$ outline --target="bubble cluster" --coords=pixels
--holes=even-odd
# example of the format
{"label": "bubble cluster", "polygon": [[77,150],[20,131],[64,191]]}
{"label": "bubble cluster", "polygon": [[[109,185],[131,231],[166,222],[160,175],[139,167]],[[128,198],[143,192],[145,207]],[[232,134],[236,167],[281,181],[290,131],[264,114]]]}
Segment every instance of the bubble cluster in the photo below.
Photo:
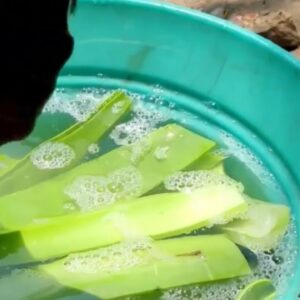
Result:
{"label": "bubble cluster", "polygon": [[151,105],[147,105],[142,103],[138,101],[133,108],[133,118],[127,122],[117,125],[110,135],[111,139],[118,145],[130,145],[135,143],[139,141],[144,137],[150,133],[161,123],[169,119],[169,117],[167,113],[158,109]]}
{"label": "bubble cluster", "polygon": [[73,273],[86,273],[88,274],[101,272],[102,273],[112,273],[147,264],[153,260],[152,252],[153,250],[153,244],[147,240],[138,240],[136,241],[128,241],[108,247],[104,248],[85,254],[75,254],[68,257],[64,263],[66,270]]}
{"label": "bubble cluster", "polygon": [[65,193],[72,199],[73,199],[82,211],[89,211],[107,206],[115,202],[120,199],[126,199],[135,197],[140,193],[142,186],[142,177],[139,171],[133,167],[128,167],[117,170],[106,177],[102,176],[80,176],[69,186],[65,189]]}
{"label": "bubble cluster", "polygon": [[112,112],[113,114],[117,114],[120,113],[120,112],[124,106],[125,102],[124,101],[120,101],[116,103],[115,103],[112,108]]}
{"label": "bubble cluster", "polygon": [[297,246],[296,229],[295,223],[292,221],[290,225],[288,230],[276,248],[270,251],[257,253],[258,265],[254,273],[255,278],[269,278],[277,289],[279,296],[288,290],[289,282],[290,279],[293,275],[297,257],[299,250]]}
{"label": "bubble cluster", "polygon": [[156,148],[154,152],[154,155],[157,160],[164,160],[168,158],[168,154],[169,148],[168,146],[161,147],[163,146],[160,146]]}
{"label": "bubble cluster", "polygon": [[131,155],[130,159],[131,161],[134,165],[138,164],[141,160],[151,149],[151,145],[147,139],[143,139],[135,143],[131,146]]}
{"label": "bubble cluster", "polygon": [[79,122],[83,122],[87,120],[96,110],[99,104],[105,100],[111,94],[98,89],[86,89],[76,94],[72,93],[68,93],[63,90],[56,90],[50,100],[48,101],[43,110],[44,113],[52,113],[50,114],[59,113],[64,113],[72,116],[75,120]]}
{"label": "bubble cluster", "polygon": [[246,280],[239,281],[241,280],[229,280],[231,281],[221,283],[217,283],[204,284],[201,286],[193,286],[178,288],[171,289],[164,292],[160,299],[161,300],[235,300],[238,292],[242,287],[246,286]]}
{"label": "bubble cluster", "polygon": [[100,150],[100,149],[99,145],[95,144],[91,144],[90,146],[89,144],[88,151],[90,154],[97,154]]}
{"label": "bubble cluster", "polygon": [[164,182],[165,188],[170,191],[175,191],[189,193],[187,192],[192,192],[200,188],[211,185],[218,185],[231,186],[236,187],[239,191],[243,192],[243,185],[240,183],[225,175],[219,174],[212,171],[208,171],[201,170],[197,171],[187,171],[177,172],[167,178]]}
{"label": "bubble cluster", "polygon": [[33,165],[39,169],[44,170],[48,170],[59,169],[64,168],[70,165],[73,160],[75,159],[76,155],[73,149],[69,146],[63,143],[57,142],[47,142],[34,149],[30,156],[30,159]]}

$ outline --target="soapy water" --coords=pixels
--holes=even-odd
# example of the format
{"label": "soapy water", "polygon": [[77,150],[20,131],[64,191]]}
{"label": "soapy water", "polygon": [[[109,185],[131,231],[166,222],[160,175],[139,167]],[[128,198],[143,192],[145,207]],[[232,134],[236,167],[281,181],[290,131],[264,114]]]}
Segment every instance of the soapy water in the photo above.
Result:
{"label": "soapy water", "polygon": [[[116,126],[110,133],[106,141],[107,145],[120,146],[130,146],[132,150],[131,160],[133,167],[118,170],[106,176],[81,176],[65,188],[65,192],[82,211],[89,211],[107,206],[121,198],[130,198],[139,193],[142,186],[142,179],[138,171],[134,166],[149,149],[149,145],[142,138],[160,126],[173,120],[186,126],[189,122],[189,117],[196,121],[198,117],[188,112],[173,113],[176,108],[174,104],[170,103],[166,107],[158,87],[159,96],[152,96],[146,100],[142,95],[130,94],[134,101],[133,112],[130,119]],[[254,279],[265,278],[270,278],[275,286],[280,299],[281,295],[288,289],[288,283],[293,275],[297,254],[297,235],[294,223],[292,220],[289,229],[275,250],[267,252],[256,252],[258,263],[252,275],[243,278],[230,280],[222,282],[176,288],[158,292],[156,299],[167,300],[234,300],[238,292]],[[124,227],[125,244],[121,244],[120,249],[115,246],[101,250],[93,257],[83,254],[70,256],[65,266],[70,272],[76,272],[80,270],[86,272],[96,272],[100,270],[117,270],[122,267],[129,268],[142,263],[140,251],[136,251],[137,244],[132,239],[141,240],[138,244],[143,250],[151,248],[149,241],[145,240],[136,229],[125,230],[129,225],[117,216],[115,220],[107,220],[117,222],[116,226]],[[96,108],[110,93],[102,89],[85,89],[75,94],[67,90],[57,90],[44,109],[44,113],[53,114],[62,113],[72,116],[75,121],[83,122],[94,112]],[[247,171],[257,177],[265,190],[270,188],[276,192],[281,191],[273,175],[264,166],[261,160],[254,155],[249,149],[238,141],[230,134],[216,128],[213,138],[223,147],[219,151],[225,156],[232,157],[238,160],[241,166],[246,166]],[[202,186],[215,183],[237,187],[242,192],[243,184],[224,175],[209,171],[183,171],[177,172],[166,179],[164,183],[166,189],[172,192],[178,191],[189,192]],[[40,168],[51,169],[70,164],[74,158],[71,149],[48,143],[34,151],[31,157],[32,162]],[[156,160],[165,160],[168,156],[168,147],[157,147],[154,152]],[[92,144],[88,149],[89,154],[96,156],[102,154],[98,144]],[[132,296],[125,299],[147,299],[147,296]],[[116,113],[121,109],[122,102],[111,109]],[[205,135],[205,131],[199,130],[199,134]],[[58,161],[58,153],[62,154]],[[199,120],[200,128],[203,121]],[[243,182],[247,188],[248,182]],[[215,105],[209,108],[216,109]],[[122,252],[126,254],[117,255]]]}
{"label": "soapy water", "polygon": [[113,172],[108,177],[100,176],[85,176],[79,177],[70,185],[65,188],[65,194],[75,201],[75,202],[83,212],[92,211],[110,205],[120,199],[124,199],[133,198],[138,195],[142,187],[142,177],[139,171],[133,167],[126,167]]}
{"label": "soapy water", "polygon": [[108,97],[109,97],[110,93],[104,90],[98,89],[85,89],[80,93],[75,94],[73,93],[69,93],[69,91],[64,89],[57,89],[53,94],[50,100],[48,101],[43,110],[43,113],[48,113],[52,114],[59,113],[63,113],[67,114],[71,116],[78,122],[83,122],[89,118],[96,110],[98,105],[102,102]]}
{"label": "soapy water", "polygon": [[170,117],[167,112],[162,110],[158,110],[152,105],[146,105],[138,99],[135,103],[133,110],[133,118],[127,122],[117,125],[110,135],[111,139],[118,145],[131,145],[136,143],[140,141],[144,137],[149,134],[154,130],[161,124],[167,121]]}

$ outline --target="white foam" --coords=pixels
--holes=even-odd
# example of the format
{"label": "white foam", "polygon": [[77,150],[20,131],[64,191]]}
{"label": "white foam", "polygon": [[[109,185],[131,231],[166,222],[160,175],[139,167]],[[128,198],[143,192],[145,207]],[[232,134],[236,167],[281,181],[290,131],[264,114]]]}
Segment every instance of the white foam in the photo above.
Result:
{"label": "white foam", "polygon": [[65,203],[64,205],[64,209],[67,211],[75,211],[76,209],[76,205],[72,203]]}
{"label": "white foam", "polygon": [[138,195],[142,187],[142,177],[138,169],[131,167],[125,167],[127,168],[120,169],[112,173],[108,177],[98,176],[80,176],[69,186],[65,189],[65,193],[72,199],[73,199],[82,211],[89,211],[110,205],[120,199],[125,199],[132,198]]}
{"label": "white foam", "polygon": [[39,169],[46,170],[58,169],[63,168],[69,166],[74,159],[76,155],[73,149],[69,146],[63,143],[57,142],[47,142],[34,149],[30,156],[30,159],[33,165]]}
{"label": "white foam", "polygon": [[117,114],[120,113],[120,112],[124,106],[125,102],[126,101],[120,101],[116,103],[115,103],[112,108],[112,112],[113,114]]}
{"label": "white foam", "polygon": [[150,133],[161,123],[169,119],[168,115],[165,111],[159,110],[154,106],[137,101],[133,108],[133,118],[127,122],[117,125],[110,135],[113,141],[118,145],[130,145],[135,143],[139,141],[144,137]]}
{"label": "white foam", "polygon": [[87,120],[96,110],[99,104],[105,100],[112,93],[105,92],[99,89],[86,89],[75,94],[71,93],[67,93],[67,91],[63,90],[56,90],[53,95],[44,107],[43,112],[52,114],[57,113],[64,113],[69,115],[73,117],[77,122],[83,122]]}
{"label": "white foam", "polygon": [[164,184],[166,189],[170,191],[174,191],[183,192],[187,193],[192,192],[200,188],[211,185],[217,185],[232,186],[236,187],[239,191],[243,192],[243,185],[240,183],[225,175],[216,173],[217,172],[200,170],[198,171],[185,171],[177,172],[165,179]]}
{"label": "white foam", "polygon": [[99,145],[95,144],[91,144],[90,146],[89,144],[88,151],[90,154],[95,154],[99,153],[100,149]]}
{"label": "white foam", "polygon": [[157,160],[164,160],[168,158],[168,154],[169,148],[168,146],[161,147],[163,146],[160,146],[156,148],[154,152],[154,155]]}
{"label": "white foam", "polygon": [[66,260],[64,264],[65,267],[68,272],[77,273],[86,273],[88,274],[101,272],[102,273],[112,273],[129,269],[134,267],[143,265],[149,263],[153,258],[152,254],[153,246],[151,242],[147,240],[128,241],[108,247],[104,248],[85,254],[78,254],[70,255]]}
{"label": "white foam", "polygon": [[151,145],[147,139],[143,139],[135,143],[131,146],[131,155],[130,159],[131,161],[134,165],[138,164],[143,157],[151,150]]}
{"label": "white foam", "polygon": [[288,230],[278,245],[273,251],[269,252],[263,252],[257,253],[258,261],[259,263],[257,268],[254,273],[255,278],[269,278],[273,283],[277,289],[279,296],[283,295],[285,291],[287,291],[289,286],[289,282],[291,278],[294,274],[296,262],[297,257],[299,250],[297,246],[297,241],[296,234],[297,236],[296,227],[294,222],[292,220]]}

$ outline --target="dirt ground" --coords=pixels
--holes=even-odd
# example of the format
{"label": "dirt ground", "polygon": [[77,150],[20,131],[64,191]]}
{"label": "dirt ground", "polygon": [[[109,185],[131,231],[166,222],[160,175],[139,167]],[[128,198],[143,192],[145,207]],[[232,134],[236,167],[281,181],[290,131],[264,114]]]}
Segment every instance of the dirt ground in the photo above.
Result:
{"label": "dirt ground", "polygon": [[203,11],[225,19],[228,19],[242,26],[252,30],[259,34],[270,39],[277,44],[300,58],[300,0],[165,0],[176,4]]}
{"label": "dirt ground", "polygon": [[232,10],[236,12],[245,11],[258,11],[267,10],[274,11],[280,9],[290,12],[293,16],[299,27],[300,27],[300,0],[165,0],[173,3],[186,6],[193,8],[198,9],[212,10],[219,7],[227,7]]}

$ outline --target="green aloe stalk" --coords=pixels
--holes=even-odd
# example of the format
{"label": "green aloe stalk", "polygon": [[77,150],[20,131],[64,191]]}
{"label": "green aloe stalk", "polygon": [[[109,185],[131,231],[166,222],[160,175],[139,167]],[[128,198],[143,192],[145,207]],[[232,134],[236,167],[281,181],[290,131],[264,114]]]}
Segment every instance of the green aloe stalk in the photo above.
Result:
{"label": "green aloe stalk", "polygon": [[267,279],[260,279],[255,281],[250,284],[243,290],[242,290],[240,294],[238,295],[237,300],[275,300],[276,298],[276,290],[271,281]]}
{"label": "green aloe stalk", "polygon": [[189,194],[183,193],[171,193],[157,194],[134,200],[122,202],[102,210],[85,214],[70,215],[44,220],[44,224],[37,225],[33,228],[16,233],[2,236],[2,244],[6,246],[0,249],[1,261],[2,265],[15,264],[41,260],[63,256],[69,253],[82,251],[98,247],[102,247],[128,239],[143,236],[150,236],[155,239],[170,237],[189,232],[196,229],[220,223],[228,222],[246,211],[248,206],[242,194],[235,187],[216,185],[201,188]]}
{"label": "green aloe stalk", "polygon": [[75,166],[83,157],[86,153],[90,145],[98,141],[124,114],[130,110],[132,102],[124,93],[119,91],[114,93],[98,106],[97,110],[83,123],[77,123],[58,135],[43,143],[35,149],[24,158],[20,160],[7,172],[1,177],[0,184],[0,196],[22,190],[63,172]]}
{"label": "green aloe stalk", "polygon": [[10,170],[17,164],[18,160],[17,160],[5,155],[0,155],[0,176],[4,175],[6,173]]}
{"label": "green aloe stalk", "polygon": [[251,273],[248,263],[235,244],[222,235],[213,235],[173,239],[153,242],[146,240],[129,241],[106,248],[78,254],[74,254],[50,264],[41,265],[31,272],[26,271],[14,273],[10,276],[0,279],[1,296],[7,299],[16,299],[19,293],[25,299],[53,299],[52,294],[68,295],[68,290],[79,293],[84,292],[102,299],[114,299],[118,297],[144,293],[159,289],[163,289],[192,284],[232,278],[245,275]]}
{"label": "green aloe stalk", "polygon": [[191,166],[191,170],[210,170],[218,167],[222,165],[226,157],[223,156],[219,154],[214,151],[211,151],[207,153],[197,161]]}
{"label": "green aloe stalk", "polygon": [[4,196],[0,198],[0,225],[2,225],[2,232],[22,229],[25,226],[36,223],[38,219],[62,215],[68,213],[98,209],[111,204],[120,199],[135,198],[151,190],[174,172],[185,168],[215,146],[214,142],[197,135],[175,124],[171,124],[156,130],[137,144],[118,148],[98,158],[80,165],[65,173],[25,190]]}
{"label": "green aloe stalk", "polygon": [[223,226],[222,229],[228,236],[231,239],[236,243],[249,248],[250,249],[264,251],[269,250],[275,247],[287,229],[290,221],[290,214],[288,206],[264,202],[256,200],[250,200],[250,204],[249,209],[243,218],[244,219],[236,220]]}

